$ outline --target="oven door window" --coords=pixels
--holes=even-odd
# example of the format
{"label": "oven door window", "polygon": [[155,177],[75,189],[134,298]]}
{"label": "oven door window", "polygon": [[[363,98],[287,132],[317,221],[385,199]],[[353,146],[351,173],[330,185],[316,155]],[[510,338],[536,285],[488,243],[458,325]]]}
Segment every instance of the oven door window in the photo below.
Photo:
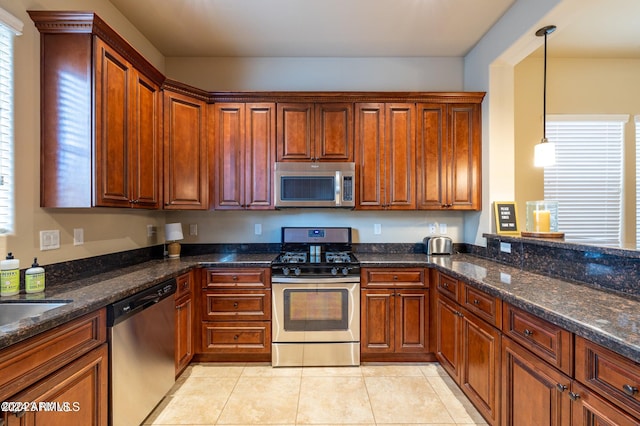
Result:
{"label": "oven door window", "polygon": [[284,330],[289,331],[317,331],[340,330],[348,330],[349,326],[348,321],[348,289],[284,289]]}
{"label": "oven door window", "polygon": [[335,177],[329,176],[285,176],[281,178],[281,194],[280,196],[282,201],[333,201],[335,198]]}

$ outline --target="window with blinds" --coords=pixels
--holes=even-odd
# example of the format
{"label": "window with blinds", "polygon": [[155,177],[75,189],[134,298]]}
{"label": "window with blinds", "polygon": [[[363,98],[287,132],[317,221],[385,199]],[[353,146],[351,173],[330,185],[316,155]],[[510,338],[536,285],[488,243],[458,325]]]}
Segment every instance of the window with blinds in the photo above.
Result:
{"label": "window with blinds", "polygon": [[549,141],[556,143],[556,165],[544,169],[544,199],[558,201],[558,231],[565,232],[565,240],[613,246],[620,246],[622,237],[623,187],[623,162],[624,128],[629,116],[623,115],[581,115],[575,116],[549,115],[546,124],[546,135]]}
{"label": "window with blinds", "polygon": [[23,23],[0,7],[0,234],[12,234],[14,230],[14,145],[14,85],[13,78],[14,58],[13,48],[14,36],[21,34]]}
{"label": "window with blinds", "polygon": [[635,115],[635,141],[636,163],[636,190],[635,188],[636,196],[636,203],[635,207],[636,215],[636,249],[640,249],[640,115]]}

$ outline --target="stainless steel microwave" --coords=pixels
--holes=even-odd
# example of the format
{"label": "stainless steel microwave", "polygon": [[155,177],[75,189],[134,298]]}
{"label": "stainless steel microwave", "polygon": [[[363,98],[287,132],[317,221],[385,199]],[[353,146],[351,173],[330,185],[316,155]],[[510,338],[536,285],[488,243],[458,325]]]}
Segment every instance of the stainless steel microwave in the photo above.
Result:
{"label": "stainless steel microwave", "polygon": [[296,207],[334,207],[351,208],[355,207],[355,163],[351,162],[275,162],[275,208]]}

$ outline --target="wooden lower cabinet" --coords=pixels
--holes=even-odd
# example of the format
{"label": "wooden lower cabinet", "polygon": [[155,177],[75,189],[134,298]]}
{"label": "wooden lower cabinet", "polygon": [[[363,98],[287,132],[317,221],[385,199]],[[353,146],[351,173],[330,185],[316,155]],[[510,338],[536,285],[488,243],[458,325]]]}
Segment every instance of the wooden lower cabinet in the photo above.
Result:
{"label": "wooden lower cabinet", "polygon": [[198,294],[198,308],[200,321],[196,359],[202,361],[271,361],[271,301],[270,268],[210,268],[201,270],[201,288]]}
{"label": "wooden lower cabinet", "polygon": [[430,361],[434,358],[429,352],[429,290],[424,268],[361,268],[361,361]]}
{"label": "wooden lower cabinet", "polygon": [[191,361],[194,355],[194,344],[193,340],[194,330],[194,303],[193,299],[194,281],[194,275],[192,271],[177,277],[177,291],[175,297],[175,372],[177,377],[188,365]]}
{"label": "wooden lower cabinet", "polygon": [[11,401],[30,402],[37,405],[37,409],[32,408],[21,412],[13,413],[5,413],[4,423],[8,426],[29,426],[33,425],[62,426],[73,425],[106,426],[108,421],[108,344],[104,344],[69,364],[21,393],[10,398]]}
{"label": "wooden lower cabinet", "polygon": [[568,394],[571,384],[571,379],[567,376],[544,362],[510,339],[505,337],[502,341],[502,425],[540,425],[569,425],[571,420],[570,414],[571,404]]}
{"label": "wooden lower cabinet", "polygon": [[435,302],[436,350],[436,357],[443,367],[462,389],[489,424],[499,424],[499,384],[500,346],[501,336],[500,331],[462,308],[456,303],[443,296],[438,295]]}
{"label": "wooden lower cabinet", "polygon": [[571,412],[572,416],[572,426],[594,426],[598,425],[623,426],[639,426],[640,420],[619,409],[611,403],[602,398],[596,393],[591,391],[585,387],[574,381],[572,385],[570,398],[572,402]]}

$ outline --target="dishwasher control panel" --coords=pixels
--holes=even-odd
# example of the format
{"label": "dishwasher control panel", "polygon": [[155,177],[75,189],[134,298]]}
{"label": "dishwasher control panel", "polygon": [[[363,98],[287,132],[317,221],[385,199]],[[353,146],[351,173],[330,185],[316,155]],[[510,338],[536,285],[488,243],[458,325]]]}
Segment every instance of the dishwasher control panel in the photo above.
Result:
{"label": "dishwasher control panel", "polygon": [[174,294],[177,288],[177,284],[175,279],[171,279],[160,283],[126,298],[107,306],[107,326],[111,327],[121,321],[129,317],[150,307],[164,299]]}

